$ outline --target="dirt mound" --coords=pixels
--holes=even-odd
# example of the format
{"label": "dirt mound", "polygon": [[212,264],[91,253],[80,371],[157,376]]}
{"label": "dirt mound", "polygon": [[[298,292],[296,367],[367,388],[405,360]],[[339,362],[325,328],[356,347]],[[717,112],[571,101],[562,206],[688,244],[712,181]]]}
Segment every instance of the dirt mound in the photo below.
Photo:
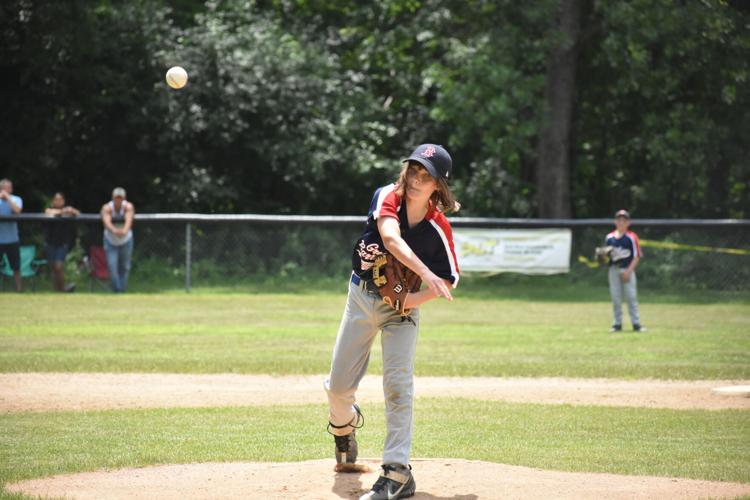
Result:
{"label": "dirt mound", "polygon": [[[0,373],[0,412],[181,407],[253,406],[326,403],[323,388],[324,375],[306,376],[286,376],[219,374],[202,375],[188,374],[36,373]],[[485,400],[555,404],[599,405],[687,409],[750,409],[750,398],[724,395],[712,393],[712,388],[729,385],[747,385],[749,381],[683,381],[547,378],[437,377],[416,377],[415,394],[419,397],[462,397]],[[373,374],[364,378],[357,395],[360,402],[382,401],[382,378]]]}
{"label": "dirt mound", "polygon": [[[63,475],[6,485],[6,490],[33,495],[86,499],[136,499],[143,498],[178,499],[220,499],[261,498],[270,500],[295,498],[316,499],[356,498],[370,487],[377,477],[379,461],[365,460],[373,471],[359,474],[337,474],[332,471],[332,460],[317,460],[297,463],[212,463],[158,466]],[[626,499],[649,498],[675,498],[732,497],[750,494],[750,485],[673,478],[561,472],[483,462],[454,459],[433,459],[412,461],[417,485],[416,499],[423,499],[564,498],[578,499],[621,498]]]}

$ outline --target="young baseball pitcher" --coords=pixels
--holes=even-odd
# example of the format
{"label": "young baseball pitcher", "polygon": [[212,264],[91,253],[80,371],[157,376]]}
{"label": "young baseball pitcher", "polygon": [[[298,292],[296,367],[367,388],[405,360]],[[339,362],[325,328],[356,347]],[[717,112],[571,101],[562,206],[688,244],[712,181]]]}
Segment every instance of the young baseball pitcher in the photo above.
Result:
{"label": "young baseball pitcher", "polygon": [[382,331],[383,383],[387,432],[383,452],[382,473],[369,492],[362,496],[360,500],[398,499],[413,496],[416,488],[409,461],[412,435],[413,381],[414,362],[419,325],[419,305],[439,296],[452,301],[451,289],[456,287],[459,279],[451,228],[444,214],[457,209],[458,205],[447,184],[453,161],[444,147],[433,144],[422,144],[404,161],[397,182],[375,190],[365,228],[353,249],[353,271],[350,279],[348,297],[334,348],[331,370],[325,384],[329,402],[329,432],[335,436],[336,471],[356,470],[357,446],[355,430],[362,426],[364,419],[355,401],[355,393],[368,365],[372,343],[378,331]]}
{"label": "young baseball pitcher", "polygon": [[618,332],[622,330],[622,301],[623,291],[627,301],[630,318],[634,331],[639,332],[647,331],[641,324],[638,307],[637,294],[637,283],[635,270],[642,256],[638,236],[634,232],[629,230],[630,222],[630,214],[625,210],[616,211],[614,222],[616,228],[606,236],[605,241],[606,247],[609,251],[610,264],[608,277],[610,293],[613,305],[614,320],[610,332]]}

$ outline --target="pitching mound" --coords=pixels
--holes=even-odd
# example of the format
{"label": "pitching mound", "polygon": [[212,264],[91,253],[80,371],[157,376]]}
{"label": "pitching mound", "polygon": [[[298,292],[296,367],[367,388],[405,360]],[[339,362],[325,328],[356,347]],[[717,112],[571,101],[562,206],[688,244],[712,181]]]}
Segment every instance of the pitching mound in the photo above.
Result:
{"label": "pitching mound", "polygon": [[[331,459],[295,463],[212,463],[158,466],[135,469],[125,469],[56,476],[6,485],[6,490],[33,495],[85,499],[128,499],[149,498],[172,499],[229,499],[238,498],[288,499],[292,498],[321,499],[356,498],[370,487],[377,477],[379,462],[375,460],[364,461],[373,471],[366,473],[353,474],[333,473]],[[750,494],[750,485],[744,484],[657,477],[558,472],[483,462],[454,459],[432,459],[412,461],[417,485],[417,499],[568,498],[582,499],[617,498],[677,498],[732,497]]]}

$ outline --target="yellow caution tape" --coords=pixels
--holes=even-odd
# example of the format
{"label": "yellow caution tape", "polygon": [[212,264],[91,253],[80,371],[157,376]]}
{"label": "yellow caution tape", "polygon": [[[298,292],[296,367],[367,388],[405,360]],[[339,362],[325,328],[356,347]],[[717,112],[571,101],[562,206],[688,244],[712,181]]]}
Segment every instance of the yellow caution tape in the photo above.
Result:
{"label": "yellow caution tape", "polygon": [[721,253],[737,255],[750,255],[750,250],[729,248],[724,248],[694,245],[690,245],[668,242],[664,242],[649,240],[640,240],[641,245],[645,247],[649,247],[665,249],[680,250],[689,250],[706,252]]}
{"label": "yellow caution tape", "polygon": [[596,268],[600,267],[600,266],[599,262],[595,260],[591,260],[585,257],[586,256],[579,255],[578,260],[578,262],[583,264],[589,267],[590,268]]}
{"label": "yellow caution tape", "polygon": [[[691,245],[668,242],[664,242],[649,240],[640,240],[640,244],[645,247],[675,250],[686,250],[729,254],[736,255],[750,255],[750,250],[742,249],[713,247],[697,245]],[[585,265],[590,268],[597,268],[601,266],[598,261],[589,259],[586,256],[578,255],[578,262]]]}

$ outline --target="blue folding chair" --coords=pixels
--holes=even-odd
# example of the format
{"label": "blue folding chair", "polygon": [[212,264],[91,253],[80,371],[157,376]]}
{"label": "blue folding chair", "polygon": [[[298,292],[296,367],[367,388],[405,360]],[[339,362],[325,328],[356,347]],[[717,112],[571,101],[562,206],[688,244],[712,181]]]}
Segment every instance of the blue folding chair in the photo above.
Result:
{"label": "blue folding chair", "polygon": [[[22,278],[31,280],[32,284],[32,290],[36,291],[36,277],[40,268],[48,262],[44,259],[36,259],[36,245],[25,245],[20,247],[20,270]],[[7,259],[7,255],[3,255],[3,259],[0,268],[0,274],[2,277],[2,289],[5,290],[5,286],[6,278],[13,279],[14,274]]]}

